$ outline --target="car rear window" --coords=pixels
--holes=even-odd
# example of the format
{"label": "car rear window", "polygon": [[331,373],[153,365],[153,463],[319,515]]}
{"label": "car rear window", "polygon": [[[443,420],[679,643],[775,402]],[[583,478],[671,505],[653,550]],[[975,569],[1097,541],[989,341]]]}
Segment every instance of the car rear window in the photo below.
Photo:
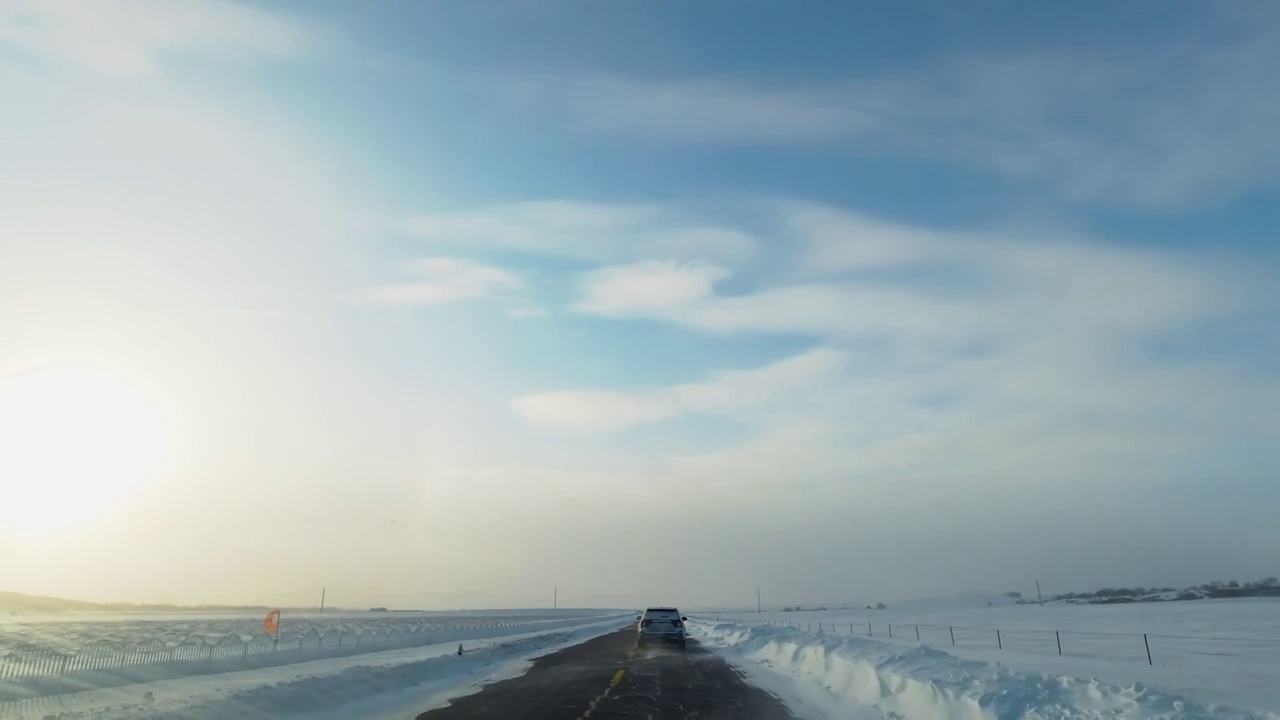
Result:
{"label": "car rear window", "polygon": [[672,610],[659,610],[651,609],[646,612],[646,619],[657,620],[678,619],[679,615],[678,611]]}

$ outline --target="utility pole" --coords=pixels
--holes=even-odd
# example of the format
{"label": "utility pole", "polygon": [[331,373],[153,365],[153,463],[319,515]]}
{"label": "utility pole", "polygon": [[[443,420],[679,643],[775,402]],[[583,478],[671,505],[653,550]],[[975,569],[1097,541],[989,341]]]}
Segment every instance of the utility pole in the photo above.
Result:
{"label": "utility pole", "polygon": [[320,606],[320,613],[323,614],[325,605],[325,597],[327,588],[322,587],[322,596]]}
{"label": "utility pole", "polygon": [[553,587],[553,609],[558,609],[558,586]]}
{"label": "utility pole", "polygon": [[758,586],[757,591],[757,611],[759,615],[762,611],[760,589]]}
{"label": "utility pole", "polygon": [[1043,608],[1043,597],[1041,593],[1040,584],[1037,578],[1036,582],[1037,592],[1039,605]]}

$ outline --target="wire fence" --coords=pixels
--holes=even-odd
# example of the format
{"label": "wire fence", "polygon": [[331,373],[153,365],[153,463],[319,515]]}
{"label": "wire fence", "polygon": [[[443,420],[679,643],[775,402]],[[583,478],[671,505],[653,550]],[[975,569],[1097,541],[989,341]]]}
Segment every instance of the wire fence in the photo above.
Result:
{"label": "wire fence", "polygon": [[[1196,659],[1276,662],[1280,657],[1280,637],[1209,636],[1069,630],[1021,629],[916,623],[803,621],[768,619],[754,619],[726,616],[726,621],[754,626],[776,626],[821,633],[829,633],[917,643],[933,646],[1018,652],[1037,654],[1136,661],[1151,665],[1176,665],[1183,661]],[[720,620],[719,614],[701,618]]]}
{"label": "wire fence", "polygon": [[443,628],[355,631],[332,629],[322,633],[314,627],[292,635],[281,634],[275,637],[260,633],[248,638],[233,633],[211,641],[202,636],[186,637],[175,643],[152,639],[130,644],[95,641],[67,653],[44,648],[14,650],[0,657],[0,681],[19,681],[27,679],[69,675],[97,671],[117,671],[175,663],[210,663],[220,665],[273,665],[310,659],[416,647],[443,642],[480,639],[580,625],[604,618],[580,618],[515,622],[463,624]]}

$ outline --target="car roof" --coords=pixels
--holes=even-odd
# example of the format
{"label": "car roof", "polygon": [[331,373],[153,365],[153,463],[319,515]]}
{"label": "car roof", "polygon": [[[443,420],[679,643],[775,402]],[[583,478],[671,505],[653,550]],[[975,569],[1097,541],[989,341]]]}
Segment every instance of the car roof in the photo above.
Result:
{"label": "car roof", "polygon": [[677,608],[665,606],[659,607],[651,607],[646,610],[646,612],[659,611],[674,612],[678,612]]}

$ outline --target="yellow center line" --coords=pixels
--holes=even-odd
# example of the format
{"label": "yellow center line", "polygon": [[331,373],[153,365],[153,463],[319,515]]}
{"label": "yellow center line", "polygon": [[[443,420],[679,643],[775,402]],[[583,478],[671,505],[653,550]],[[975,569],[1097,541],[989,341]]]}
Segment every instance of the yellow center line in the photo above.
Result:
{"label": "yellow center line", "polygon": [[[591,717],[598,704],[607,698],[612,691],[619,685],[626,672],[625,668],[620,668],[614,674],[607,688],[597,697],[590,703],[588,708],[578,720],[585,720]],[[629,653],[627,659],[628,665],[632,659],[632,653]]]}

